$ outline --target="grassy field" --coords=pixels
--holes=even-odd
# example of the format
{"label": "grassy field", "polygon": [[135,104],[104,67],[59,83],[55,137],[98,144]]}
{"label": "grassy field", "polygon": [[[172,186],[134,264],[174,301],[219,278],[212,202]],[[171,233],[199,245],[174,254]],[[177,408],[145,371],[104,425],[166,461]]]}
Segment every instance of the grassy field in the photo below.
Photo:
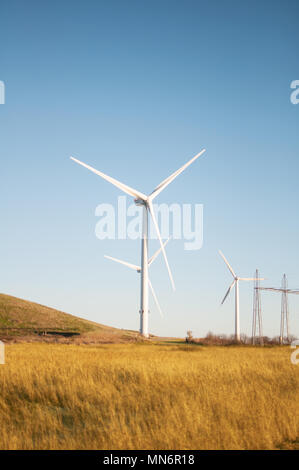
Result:
{"label": "grassy field", "polygon": [[273,449],[298,447],[299,427],[299,367],[290,363],[290,348],[284,347],[263,348],[243,347],[207,347],[172,344],[120,344],[95,346],[33,343],[29,344],[11,344],[6,347],[6,365],[0,365],[0,449]]}

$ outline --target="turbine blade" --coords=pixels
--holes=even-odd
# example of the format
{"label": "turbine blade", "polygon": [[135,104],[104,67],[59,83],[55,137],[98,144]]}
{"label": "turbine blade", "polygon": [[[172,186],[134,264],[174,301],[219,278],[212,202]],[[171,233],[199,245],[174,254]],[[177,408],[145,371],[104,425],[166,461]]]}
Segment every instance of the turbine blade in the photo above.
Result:
{"label": "turbine blade", "polygon": [[[161,251],[161,247],[160,247],[149,260],[148,263],[149,267],[152,263],[157,257]],[[171,237],[169,237],[164,243],[164,249],[165,247],[169,241]]]}
{"label": "turbine blade", "polygon": [[160,183],[154,190],[150,195],[149,197],[151,201],[160,194],[160,192],[164,190],[173,180],[189,166],[206,151],[205,150],[204,148],[201,152],[196,155],[180,168]]}
{"label": "turbine blade", "polygon": [[257,280],[259,281],[267,279],[265,278],[239,278],[239,280],[248,281],[253,281]]}
{"label": "turbine blade", "polygon": [[148,277],[148,281],[149,285],[151,291],[157,307],[162,318],[163,318],[163,313],[160,306],[156,295],[150,280]]}
{"label": "turbine blade", "polygon": [[107,175],[82,162],[73,157],[70,157],[72,160],[93,172],[109,182],[126,193],[135,198],[140,198],[145,201],[147,200],[147,196],[132,188]]}
{"label": "turbine blade", "polygon": [[124,265],[128,267],[137,271],[141,269],[139,266],[129,263],[107,255],[104,255],[105,258],[109,259]]}
{"label": "turbine blade", "polygon": [[219,249],[219,252],[227,266],[234,278],[237,277],[231,266],[229,264],[227,260],[221,251]]}
{"label": "turbine blade", "polygon": [[172,275],[168,262],[166,254],[164,247],[156,218],[154,212],[153,206],[151,201],[149,199],[148,202],[148,207],[152,217],[154,224],[158,237],[161,247],[161,248],[168,272],[173,289],[174,291],[175,289],[175,287]]}
{"label": "turbine blade", "polygon": [[221,305],[224,303],[232,288],[235,283],[235,280],[234,280],[227,291],[221,303]]}

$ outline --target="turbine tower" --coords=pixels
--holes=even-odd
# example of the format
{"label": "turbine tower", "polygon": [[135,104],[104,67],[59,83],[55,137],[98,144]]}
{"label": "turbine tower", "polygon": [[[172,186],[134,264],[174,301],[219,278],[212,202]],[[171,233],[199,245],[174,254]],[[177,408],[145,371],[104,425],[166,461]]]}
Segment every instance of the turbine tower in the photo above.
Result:
{"label": "turbine tower", "polygon": [[[258,278],[244,278],[237,276],[225,257],[221,251],[219,249],[219,252],[224,261],[232,275],[234,279],[230,286],[229,287],[221,303],[222,304],[224,303],[232,288],[235,287],[235,340],[240,343],[240,330],[239,307],[239,281],[254,281]],[[262,278],[257,280],[264,280]]]}
{"label": "turbine tower", "polygon": [[281,304],[281,315],[280,334],[280,338],[279,340],[280,344],[283,344],[284,338],[284,333],[286,328],[286,336],[288,343],[290,338],[289,333],[289,315],[288,298],[288,294],[299,294],[299,289],[288,289],[288,284],[286,274],[284,274],[282,280],[281,288],[264,287],[260,287],[257,289],[267,291],[280,292],[282,293]]}
{"label": "turbine tower", "polygon": [[255,276],[254,286],[253,299],[253,313],[252,336],[252,342],[253,346],[256,342],[257,334],[257,325],[258,327],[258,333],[259,337],[260,345],[263,346],[263,341],[262,322],[261,301],[259,277],[258,269],[256,269]]}
{"label": "turbine tower", "polygon": [[141,242],[141,263],[140,267],[141,279],[140,306],[140,313],[141,317],[140,322],[140,333],[145,337],[149,337],[148,322],[148,237],[148,215],[150,212],[160,244],[161,249],[165,262],[173,289],[175,290],[174,282],[168,262],[166,254],[161,237],[153,206],[153,201],[172,181],[190,165],[205,152],[205,148],[201,152],[196,155],[180,168],[159,184],[148,196],[130,187],[107,175],[80,161],[73,157],[70,157],[72,160],[98,175],[126,193],[134,198],[135,204],[143,207],[142,241]]}

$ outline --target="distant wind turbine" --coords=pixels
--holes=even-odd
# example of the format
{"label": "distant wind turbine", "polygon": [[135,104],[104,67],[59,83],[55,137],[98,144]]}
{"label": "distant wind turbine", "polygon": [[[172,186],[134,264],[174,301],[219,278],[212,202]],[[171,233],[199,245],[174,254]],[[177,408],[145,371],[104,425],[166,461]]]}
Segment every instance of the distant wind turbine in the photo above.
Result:
{"label": "distant wind turbine", "polygon": [[245,278],[237,276],[225,257],[221,251],[219,249],[219,252],[224,261],[232,275],[234,279],[232,283],[229,287],[221,303],[222,304],[224,303],[230,292],[233,287],[235,286],[235,340],[239,342],[240,340],[240,330],[239,307],[239,281],[249,281],[262,280],[265,278]]}
{"label": "distant wind turbine", "polygon": [[205,152],[205,148],[201,152],[196,155],[180,168],[165,179],[154,189],[150,195],[146,195],[122,183],[111,177],[72,157],[70,157],[72,160],[88,169],[98,175],[134,198],[135,204],[143,207],[143,221],[142,234],[141,257],[141,264],[140,268],[141,278],[140,309],[141,320],[140,323],[140,333],[147,338],[149,336],[148,325],[148,247],[148,213],[150,213],[152,218],[157,235],[160,243],[161,249],[166,265],[173,289],[175,290],[174,282],[165,251],[153,206],[153,201],[173,180]]}
{"label": "distant wind turbine", "polygon": [[[141,273],[141,267],[113,257],[106,255],[104,255],[104,257],[110,260],[117,262],[126,266],[134,270],[138,273]],[[148,284],[152,293],[155,302],[159,312],[163,318],[163,314],[160,306],[155,292],[149,277],[148,278]],[[161,251],[161,246],[149,260],[148,263],[148,267],[150,266],[157,257]],[[167,244],[169,240],[169,238],[163,243],[164,249]]]}

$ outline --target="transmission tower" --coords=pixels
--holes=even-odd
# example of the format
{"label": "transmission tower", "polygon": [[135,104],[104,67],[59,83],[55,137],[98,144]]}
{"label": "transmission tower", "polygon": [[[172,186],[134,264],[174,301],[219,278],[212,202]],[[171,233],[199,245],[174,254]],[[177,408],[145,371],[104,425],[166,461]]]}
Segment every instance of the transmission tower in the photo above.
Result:
{"label": "transmission tower", "polygon": [[286,331],[286,339],[288,343],[290,339],[289,330],[289,317],[288,298],[288,294],[295,294],[299,295],[299,289],[289,289],[287,279],[284,273],[282,280],[281,288],[258,287],[258,290],[265,290],[277,292],[282,292],[281,305],[281,314],[280,331],[280,335],[279,340],[280,344],[283,344],[285,336],[285,329]]}
{"label": "transmission tower", "polygon": [[255,275],[253,299],[253,312],[252,335],[252,344],[256,344],[257,334],[257,325],[258,327],[258,334],[260,345],[263,346],[263,342],[262,321],[261,304],[260,283],[258,269],[256,269]]}

